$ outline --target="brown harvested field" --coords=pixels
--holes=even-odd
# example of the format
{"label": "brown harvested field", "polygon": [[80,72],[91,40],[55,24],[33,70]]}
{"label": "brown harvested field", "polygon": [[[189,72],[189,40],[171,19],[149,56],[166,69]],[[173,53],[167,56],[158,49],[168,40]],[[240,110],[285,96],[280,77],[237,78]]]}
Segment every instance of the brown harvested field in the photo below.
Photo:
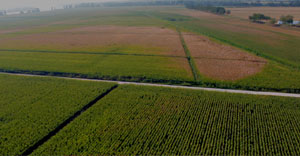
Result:
{"label": "brown harvested field", "polygon": [[231,10],[231,16],[240,17],[238,18],[248,19],[248,17],[254,13],[262,13],[273,18],[279,19],[282,15],[290,15],[294,16],[295,20],[300,20],[300,7],[248,7],[246,8],[226,8],[230,10]]}
{"label": "brown harvested field", "polygon": [[197,67],[202,74],[208,77],[221,80],[236,80],[250,76],[255,74],[261,71],[267,62],[265,59],[255,56],[246,52],[240,51],[242,50],[227,45],[219,44],[210,40],[209,38],[202,36],[192,34],[188,33],[184,33],[183,35],[186,43],[190,51],[191,55],[195,60]]}
{"label": "brown harvested field", "polygon": [[131,53],[158,54],[162,55],[185,56],[185,54],[177,32],[169,29],[156,27],[132,27],[110,26],[92,26],[90,27],[84,27],[48,33],[33,34],[20,36],[14,38],[0,39],[0,47],[3,49],[15,49],[38,50],[65,50],[70,51],[107,52],[107,51]]}
{"label": "brown harvested field", "polygon": [[256,62],[241,60],[230,60],[210,59],[195,59],[195,61],[200,72],[204,75],[208,77],[220,80],[227,80],[232,81],[244,78],[255,74],[261,71],[266,63],[260,62]]}

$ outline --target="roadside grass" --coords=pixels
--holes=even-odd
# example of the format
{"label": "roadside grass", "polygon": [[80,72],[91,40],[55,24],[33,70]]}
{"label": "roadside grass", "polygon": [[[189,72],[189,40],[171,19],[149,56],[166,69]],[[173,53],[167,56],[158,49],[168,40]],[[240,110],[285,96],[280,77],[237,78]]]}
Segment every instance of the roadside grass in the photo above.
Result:
{"label": "roadside grass", "polygon": [[115,84],[112,83],[104,83],[88,82],[72,80],[67,80],[51,78],[36,78],[30,77],[12,76],[0,74],[0,120],[0,155],[20,155],[29,147],[45,136],[54,129],[61,123],[90,102],[110,88]]}

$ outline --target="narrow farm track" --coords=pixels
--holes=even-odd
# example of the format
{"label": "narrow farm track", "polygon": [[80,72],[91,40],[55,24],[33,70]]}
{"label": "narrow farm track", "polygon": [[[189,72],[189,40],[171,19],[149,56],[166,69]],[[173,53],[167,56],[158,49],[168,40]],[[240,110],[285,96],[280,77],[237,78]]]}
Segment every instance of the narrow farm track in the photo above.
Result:
{"label": "narrow farm track", "polygon": [[179,37],[180,40],[183,48],[185,52],[187,60],[188,61],[192,72],[194,77],[194,80],[197,81],[198,79],[198,72],[196,71],[199,71],[196,66],[193,59],[187,46],[180,30],[178,28],[177,30]]}
{"label": "narrow farm track", "polygon": [[273,92],[252,91],[244,90],[225,89],[215,88],[195,87],[184,86],[172,85],[157,84],[149,83],[130,82],[122,81],[102,80],[93,79],[77,78],[64,77],[54,76],[52,76],[36,75],[30,74],[10,73],[0,72],[0,74],[14,75],[19,76],[41,77],[53,77],[57,78],[74,80],[89,81],[107,82],[111,82],[116,83],[120,85],[127,84],[143,86],[150,86],[163,87],[174,88],[187,89],[198,90],[211,91],[222,92],[233,93],[244,94],[257,95],[274,96],[287,97],[291,97],[300,98],[300,94],[285,93]]}

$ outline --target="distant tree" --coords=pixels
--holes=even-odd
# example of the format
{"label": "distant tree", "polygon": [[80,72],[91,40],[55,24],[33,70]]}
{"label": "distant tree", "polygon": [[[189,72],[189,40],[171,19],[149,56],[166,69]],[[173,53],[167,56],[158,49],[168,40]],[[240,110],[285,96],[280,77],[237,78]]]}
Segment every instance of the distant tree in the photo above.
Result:
{"label": "distant tree", "polygon": [[226,10],[226,14],[231,14],[231,10]]}
{"label": "distant tree", "polygon": [[278,21],[274,18],[273,17],[270,21],[270,24],[274,24],[273,25]]}
{"label": "distant tree", "polygon": [[272,19],[268,16],[264,16],[266,15],[259,13],[255,13],[251,16],[249,16],[249,19],[253,21],[265,20],[269,20]]}
{"label": "distant tree", "polygon": [[36,8],[30,11],[33,13],[39,13],[40,11],[40,9],[38,8]]}
{"label": "distant tree", "polygon": [[294,17],[290,15],[286,15],[288,16],[281,16],[280,20],[284,23],[290,24],[293,23],[293,19]]}

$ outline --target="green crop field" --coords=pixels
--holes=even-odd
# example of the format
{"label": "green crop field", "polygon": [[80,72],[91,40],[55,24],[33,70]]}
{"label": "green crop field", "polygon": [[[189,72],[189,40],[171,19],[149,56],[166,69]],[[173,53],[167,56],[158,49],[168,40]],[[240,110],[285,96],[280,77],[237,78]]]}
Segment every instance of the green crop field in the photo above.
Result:
{"label": "green crop field", "polygon": [[0,155],[20,155],[27,149],[49,133],[70,116],[106,91],[111,88],[115,84],[109,83],[105,83],[85,82],[69,80],[63,80],[48,78],[37,78],[25,77],[7,76],[1,74],[0,77],[0,134]]}
{"label": "green crop field", "polygon": [[29,72],[34,71],[49,72],[53,74],[60,72],[65,73],[71,73],[85,76],[91,78],[115,79],[134,80],[173,80],[186,81],[193,80],[193,78],[186,59],[185,58],[150,56],[141,56],[119,55],[106,55],[88,54],[48,53],[14,52],[0,52],[0,66],[4,69],[10,71],[24,70]]}
{"label": "green crop field", "polygon": [[299,155],[300,149],[299,139],[300,137],[299,121],[300,117],[300,103],[299,99],[261,96],[255,96],[221,93],[148,87],[142,87],[126,85],[118,88],[94,105],[94,106],[35,151],[32,155],[142,155],[146,154],[155,155],[220,155],[224,154],[229,155]]}

